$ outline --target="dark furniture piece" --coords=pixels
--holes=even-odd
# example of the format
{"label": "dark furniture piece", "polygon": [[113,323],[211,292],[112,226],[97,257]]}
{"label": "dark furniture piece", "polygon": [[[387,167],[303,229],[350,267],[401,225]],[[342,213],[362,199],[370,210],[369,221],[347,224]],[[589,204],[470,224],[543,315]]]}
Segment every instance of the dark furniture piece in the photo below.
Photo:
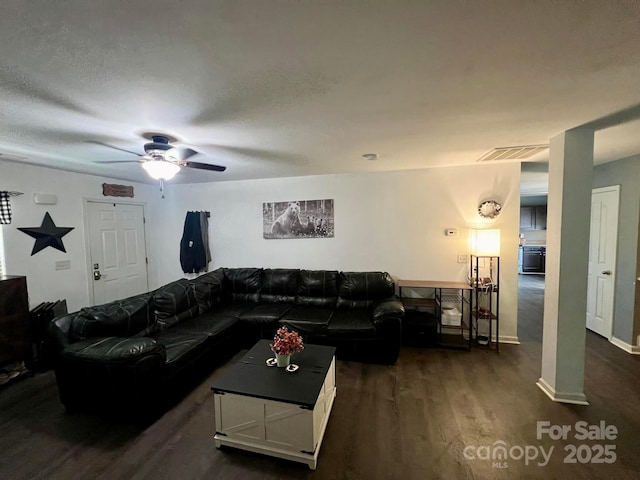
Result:
{"label": "dark furniture piece", "polygon": [[405,305],[405,315],[402,328],[403,334],[403,345],[419,347],[437,347],[439,344],[439,322],[437,316],[432,311],[425,311],[415,308],[407,308]]}
{"label": "dark furniture piece", "polygon": [[248,347],[261,337],[271,338],[279,325],[285,325],[301,334],[306,342],[335,345],[345,357],[390,364],[396,362],[401,344],[403,307],[394,295],[394,283],[386,272],[351,272],[248,268],[222,268],[191,280],[180,279],[151,292],[107,304],[83,309],[56,319],[51,323],[50,332],[56,349],[55,368],[60,398],[68,410],[97,404],[128,409],[140,405],[157,403],[158,395],[187,373],[211,368],[212,362],[244,346]]}
{"label": "dark furniture piece", "polygon": [[266,359],[273,357],[268,340],[261,340],[238,362],[227,370],[213,385],[216,429],[214,440],[217,448],[224,445],[305,463],[315,470],[321,444],[336,393],[335,372],[335,348],[308,344],[303,351],[295,354],[291,360],[300,368],[292,373],[275,366],[267,366]]}
{"label": "dark furniture piece", "polygon": [[307,343],[336,346],[338,358],[348,358],[385,364],[393,364],[397,359],[402,341],[402,319],[404,315],[404,306],[395,296],[395,284],[387,272],[345,272],[316,270],[242,268],[222,269],[207,275],[220,277],[223,284],[223,302],[221,310],[238,317],[248,348],[259,338],[272,338],[279,326],[283,325],[300,333]]}
{"label": "dark furniture piece", "polygon": [[107,304],[88,308],[54,319],[49,328],[56,351],[54,365],[60,398],[68,412],[80,409],[104,409],[134,415],[150,412],[156,407],[162,409],[161,402],[169,397],[174,387],[185,379],[194,378],[204,369],[210,370],[212,362],[237,350],[236,331],[237,318],[212,311],[208,302],[208,288],[200,288],[204,282],[194,283],[182,278],[151,292]]}
{"label": "dark furniture piece", "polygon": [[29,310],[26,277],[22,276],[0,276],[0,366],[15,362],[28,360],[31,352],[31,347],[29,327]]}
{"label": "dark furniture piece", "polygon": [[43,372],[52,368],[53,364],[51,342],[48,333],[49,325],[53,319],[68,313],[67,308],[66,300],[58,300],[54,302],[42,302],[30,311],[30,325],[32,349],[32,354],[28,364],[29,368],[35,371]]}
{"label": "dark furniture piece", "polygon": [[286,372],[285,368],[267,365],[266,360],[275,356],[269,347],[270,340],[259,340],[242,358],[215,381],[211,389],[215,394],[231,393],[298,405],[302,408],[313,409],[318,397],[325,378],[336,352],[335,347],[306,344],[304,350],[293,355],[291,363],[298,366],[298,370],[292,373]]}

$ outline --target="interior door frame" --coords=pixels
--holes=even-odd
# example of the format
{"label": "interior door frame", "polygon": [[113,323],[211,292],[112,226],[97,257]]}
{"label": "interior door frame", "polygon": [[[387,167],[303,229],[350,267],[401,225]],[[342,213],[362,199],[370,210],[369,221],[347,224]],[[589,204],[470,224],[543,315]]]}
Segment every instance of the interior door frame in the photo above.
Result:
{"label": "interior door frame", "polygon": [[617,197],[617,222],[615,236],[614,261],[613,272],[611,277],[612,285],[612,290],[611,321],[610,330],[605,338],[610,342],[612,341],[615,321],[617,290],[616,285],[617,277],[618,255],[619,228],[620,216],[620,184],[594,188],[592,190],[592,199],[594,194],[610,192],[615,192]]}
{"label": "interior door frame", "polygon": [[87,280],[88,297],[91,306],[95,305],[95,299],[92,280],[93,274],[91,259],[90,230],[90,225],[88,211],[88,203],[94,203],[115,204],[141,206],[143,210],[143,219],[144,217],[143,227],[145,238],[145,253],[147,260],[145,264],[147,279],[147,284],[149,285],[149,237],[147,233],[146,218],[146,202],[127,200],[120,200],[120,196],[113,199],[82,197],[84,231],[85,253],[85,261]]}

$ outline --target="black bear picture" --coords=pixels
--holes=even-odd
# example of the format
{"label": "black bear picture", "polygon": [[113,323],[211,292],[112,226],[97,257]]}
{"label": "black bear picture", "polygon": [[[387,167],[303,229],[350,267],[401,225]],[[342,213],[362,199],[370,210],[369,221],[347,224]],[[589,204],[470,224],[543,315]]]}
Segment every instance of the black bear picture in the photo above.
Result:
{"label": "black bear picture", "polygon": [[263,203],[263,238],[268,239],[313,238],[325,238],[334,237],[334,199],[324,199],[322,200],[309,200]]}

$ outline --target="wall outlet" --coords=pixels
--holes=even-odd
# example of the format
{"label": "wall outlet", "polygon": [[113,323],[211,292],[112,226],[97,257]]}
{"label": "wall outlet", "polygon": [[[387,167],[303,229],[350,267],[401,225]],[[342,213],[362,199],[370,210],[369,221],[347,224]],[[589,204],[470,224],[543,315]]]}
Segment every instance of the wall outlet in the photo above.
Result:
{"label": "wall outlet", "polygon": [[56,261],[55,264],[55,270],[63,270],[70,269],[71,267],[71,265],[70,260],[66,260],[64,261]]}
{"label": "wall outlet", "polygon": [[469,261],[468,254],[458,254],[457,257],[457,262],[460,263],[466,263]]}

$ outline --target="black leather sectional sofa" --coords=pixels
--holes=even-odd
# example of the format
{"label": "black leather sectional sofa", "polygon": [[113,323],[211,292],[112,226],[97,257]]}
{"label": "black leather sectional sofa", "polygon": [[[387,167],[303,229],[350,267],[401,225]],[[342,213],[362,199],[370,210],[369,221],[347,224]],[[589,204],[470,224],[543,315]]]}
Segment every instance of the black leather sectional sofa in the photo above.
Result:
{"label": "black leather sectional sofa", "polygon": [[346,358],[388,364],[395,363],[401,346],[403,306],[395,297],[394,283],[388,273],[380,272],[346,272],[290,269],[222,268],[191,280],[180,279],[151,292],[107,304],[88,308],[54,319],[49,328],[57,351],[55,369],[61,401],[70,412],[85,405],[105,404],[125,408],[152,404],[176,381],[203,368],[210,370],[213,362],[242,348],[251,346],[258,338],[271,338],[281,324],[300,333],[306,343],[330,344],[338,347],[338,355]]}

